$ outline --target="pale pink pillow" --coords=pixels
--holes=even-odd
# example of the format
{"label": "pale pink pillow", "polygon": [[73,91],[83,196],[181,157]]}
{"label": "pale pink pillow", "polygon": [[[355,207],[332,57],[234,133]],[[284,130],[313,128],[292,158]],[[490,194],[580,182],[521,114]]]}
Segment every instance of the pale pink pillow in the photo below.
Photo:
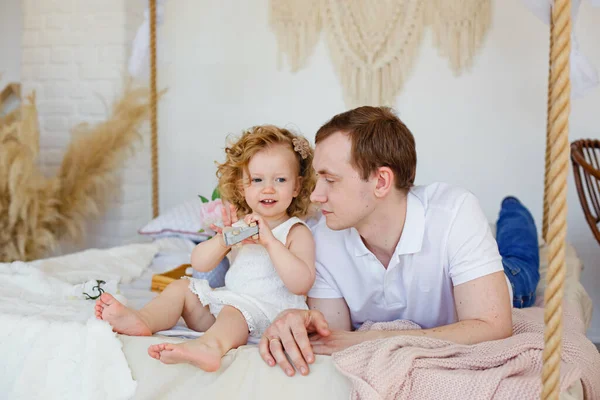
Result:
{"label": "pale pink pillow", "polygon": [[187,238],[196,241],[203,241],[214,235],[214,232],[207,228],[210,224],[220,221],[220,211],[221,203],[220,198],[210,203],[203,203],[199,197],[179,205],[168,210],[149,222],[143,227],[138,230],[139,234],[157,238],[174,236]]}

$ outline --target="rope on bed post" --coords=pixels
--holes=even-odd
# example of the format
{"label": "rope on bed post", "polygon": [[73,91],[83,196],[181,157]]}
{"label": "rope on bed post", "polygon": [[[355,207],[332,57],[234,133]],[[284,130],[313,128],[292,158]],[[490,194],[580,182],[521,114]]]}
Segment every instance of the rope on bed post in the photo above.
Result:
{"label": "rope on bed post", "polygon": [[152,202],[153,218],[157,217],[159,213],[159,202],[158,159],[158,137],[157,114],[157,82],[156,59],[156,19],[157,15],[156,10],[156,0],[149,0],[150,22],[150,81],[151,91],[150,95],[151,127],[151,156],[152,178]]}
{"label": "rope on bed post", "polygon": [[562,309],[564,293],[566,223],[567,207],[566,201],[567,193],[567,179],[570,147],[568,135],[570,106],[570,68],[569,61],[571,45],[571,0],[555,0],[552,10],[551,39],[552,45],[550,63],[550,103],[549,124],[550,130],[548,140],[550,147],[550,164],[548,176],[548,228],[547,235],[549,267],[546,278],[547,286],[545,293],[545,344],[543,353],[542,390],[542,399],[559,399],[562,326]]}
{"label": "rope on bed post", "polygon": [[[543,207],[543,213],[542,236],[547,243],[548,237],[548,222],[549,206],[548,202],[550,163],[550,152],[551,148],[550,139],[550,129],[551,125],[550,121],[551,105],[552,75],[551,77],[550,68],[551,62],[549,62],[548,84],[547,103],[547,120],[546,141],[545,164],[544,184]],[[550,34],[549,47],[549,60],[551,60],[552,55],[553,41],[552,34]],[[553,23],[550,20],[550,32],[552,32]]]}

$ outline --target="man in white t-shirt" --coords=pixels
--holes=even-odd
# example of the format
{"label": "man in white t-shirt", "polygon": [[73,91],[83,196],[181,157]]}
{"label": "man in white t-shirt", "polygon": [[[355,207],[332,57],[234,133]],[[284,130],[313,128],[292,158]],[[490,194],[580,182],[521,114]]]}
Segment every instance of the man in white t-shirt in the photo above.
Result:
{"label": "man in white t-shirt", "polygon": [[[290,377],[295,373],[292,364],[304,375],[308,373],[308,364],[314,362],[314,354],[331,354],[364,341],[399,335],[427,336],[467,344],[506,338],[512,334],[511,295],[496,242],[475,196],[465,190],[440,183],[415,187],[416,155],[413,135],[390,109],[381,107],[361,107],[335,116],[317,131],[313,165],[318,174],[318,182],[310,198],[320,205],[324,217],[313,229],[317,249],[316,281],[308,296],[309,310],[287,310],[267,329],[259,345],[261,356],[271,366],[278,364]],[[423,329],[410,331],[353,331],[367,320],[378,322],[405,319],[418,323]],[[286,359],[285,350],[293,364]]]}

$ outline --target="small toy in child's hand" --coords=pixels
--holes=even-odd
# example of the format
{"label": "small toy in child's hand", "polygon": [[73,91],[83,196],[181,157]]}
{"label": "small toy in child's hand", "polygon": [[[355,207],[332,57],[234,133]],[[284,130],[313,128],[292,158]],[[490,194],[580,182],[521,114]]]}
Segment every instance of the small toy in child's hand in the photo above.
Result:
{"label": "small toy in child's hand", "polygon": [[223,230],[223,236],[225,245],[229,247],[241,242],[246,239],[250,238],[257,239],[259,228],[255,221],[249,225],[228,227]]}

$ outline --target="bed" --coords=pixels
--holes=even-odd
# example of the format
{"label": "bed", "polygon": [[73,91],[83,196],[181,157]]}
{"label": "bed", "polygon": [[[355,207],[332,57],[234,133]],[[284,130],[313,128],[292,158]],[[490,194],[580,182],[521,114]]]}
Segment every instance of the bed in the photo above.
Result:
{"label": "bed", "polygon": [[[141,338],[118,335],[133,376],[139,385],[134,398],[139,399],[154,398],[175,398],[191,393],[203,393],[207,398],[224,399],[261,399],[280,398],[283,390],[285,397],[291,399],[320,399],[349,398],[351,387],[350,381],[338,371],[329,356],[319,356],[309,375],[305,377],[297,375],[290,379],[277,368],[268,368],[260,357],[255,344],[251,343],[236,350],[230,351],[224,360],[222,368],[216,373],[208,374],[188,365],[164,365],[146,355],[146,349],[151,344],[167,341],[178,342],[194,337],[193,333],[186,332],[183,322],[178,326],[165,334],[156,334],[152,337]],[[167,251],[157,256],[143,276],[123,288],[123,293],[136,307],[141,306],[155,295],[149,291],[151,273],[162,273],[170,267],[188,259],[193,243],[187,239],[172,239],[173,246]],[[581,273],[583,266],[574,248],[570,244],[567,248],[567,273],[565,283],[565,300],[576,307],[586,330],[590,323],[592,307],[591,299],[580,282]],[[579,381],[561,394],[561,399],[583,399],[583,385]],[[540,266],[541,280],[537,290],[538,298],[537,306],[542,306],[545,277],[547,270],[547,261],[543,261]],[[540,247],[541,260],[547,260],[547,246]]]}
{"label": "bed", "polygon": [[[213,399],[267,399],[285,397],[291,399],[348,399],[353,387],[350,380],[340,372],[330,356],[318,356],[308,376],[287,377],[279,368],[268,367],[260,357],[255,341],[227,353],[219,372],[207,373],[187,364],[165,365],[147,355],[147,346],[165,341],[178,342],[197,337],[198,333],[187,330],[182,322],[169,331],[160,332],[150,337],[133,337],[115,334],[108,324],[93,317],[94,300],[84,294],[94,297],[94,285],[100,278],[107,283],[101,287],[120,296],[129,306],[140,308],[158,294],[150,290],[152,277],[187,261],[194,243],[187,238],[167,237],[148,243],[135,244],[103,250],[92,249],[68,255],[26,263],[0,264],[0,346],[11,350],[5,354],[0,369],[0,392],[6,394],[6,398],[44,398],[129,399],[176,399],[196,394]],[[584,335],[591,318],[591,300],[579,281],[583,266],[574,249],[568,245],[565,301],[571,305],[581,323],[576,326],[579,334]],[[584,387],[580,379],[561,392],[561,399],[584,399]],[[548,267],[545,260],[541,266],[542,279]],[[548,248],[541,246],[540,250],[543,261]],[[542,294],[545,288],[541,282],[537,293]]]}

